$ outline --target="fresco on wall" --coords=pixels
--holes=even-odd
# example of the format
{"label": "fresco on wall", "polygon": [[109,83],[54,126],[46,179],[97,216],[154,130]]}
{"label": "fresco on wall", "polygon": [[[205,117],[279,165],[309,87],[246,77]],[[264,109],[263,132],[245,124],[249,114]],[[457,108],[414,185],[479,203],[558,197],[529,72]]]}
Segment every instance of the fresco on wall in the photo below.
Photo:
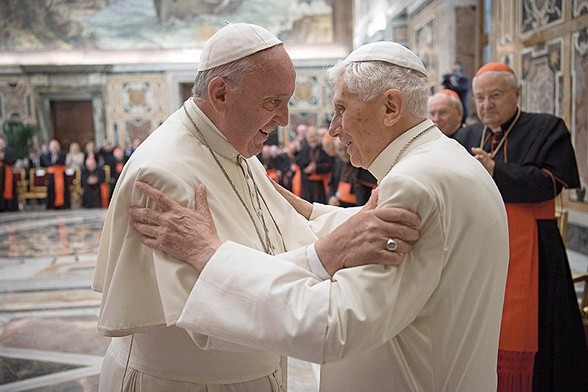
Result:
{"label": "fresco on wall", "polygon": [[[0,14],[0,51],[63,50],[88,49],[116,50],[127,49],[157,49],[200,48],[205,40],[228,21],[255,23],[262,25],[288,43],[326,44],[332,43],[332,8],[327,0],[294,0],[290,1],[276,0],[40,0],[36,1],[4,0]],[[310,30],[320,28],[321,33],[317,34]],[[314,23],[304,23],[311,18]]]}

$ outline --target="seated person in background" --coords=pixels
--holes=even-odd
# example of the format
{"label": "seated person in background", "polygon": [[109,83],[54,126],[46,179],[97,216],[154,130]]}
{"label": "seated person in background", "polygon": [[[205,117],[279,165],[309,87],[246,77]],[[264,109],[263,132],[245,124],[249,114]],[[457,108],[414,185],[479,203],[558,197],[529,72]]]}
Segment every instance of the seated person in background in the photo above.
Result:
{"label": "seated person in background", "polygon": [[447,89],[442,89],[438,91],[428,99],[428,109],[429,117],[446,136],[453,137],[463,126],[462,120],[463,118],[463,107],[458,94],[455,91]]}
{"label": "seated person in background", "polygon": [[82,206],[84,208],[102,208],[102,194],[101,187],[105,180],[105,175],[104,170],[100,167],[98,167],[96,160],[93,158],[89,158],[85,160],[85,165],[82,171],[81,183],[83,191]]}
{"label": "seated person in background", "polygon": [[85,154],[81,150],[80,144],[76,142],[72,142],[69,147],[69,151],[66,156],[66,164],[67,168],[75,170],[81,170],[84,164],[84,158]]}
{"label": "seated person in background", "polygon": [[14,179],[14,166],[16,162],[16,159],[4,138],[0,137],[0,212],[17,211],[19,210],[18,198],[17,191],[18,191],[16,182]]}
{"label": "seated person in background", "polygon": [[49,148],[48,152],[45,156],[45,164],[47,164],[48,181],[47,184],[47,209],[69,209],[71,206],[71,199],[69,190],[67,186],[68,182],[66,178],[66,153],[61,150],[60,144],[56,139],[52,139],[49,143]]}

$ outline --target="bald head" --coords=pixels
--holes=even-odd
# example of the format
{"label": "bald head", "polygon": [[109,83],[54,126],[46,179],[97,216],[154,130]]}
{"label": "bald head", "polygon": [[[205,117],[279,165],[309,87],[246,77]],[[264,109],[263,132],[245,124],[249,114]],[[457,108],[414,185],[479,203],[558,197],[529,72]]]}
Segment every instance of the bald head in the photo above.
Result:
{"label": "bald head", "polygon": [[451,136],[460,129],[462,125],[463,107],[459,98],[447,93],[439,92],[428,98],[428,113],[429,117],[446,136]]}

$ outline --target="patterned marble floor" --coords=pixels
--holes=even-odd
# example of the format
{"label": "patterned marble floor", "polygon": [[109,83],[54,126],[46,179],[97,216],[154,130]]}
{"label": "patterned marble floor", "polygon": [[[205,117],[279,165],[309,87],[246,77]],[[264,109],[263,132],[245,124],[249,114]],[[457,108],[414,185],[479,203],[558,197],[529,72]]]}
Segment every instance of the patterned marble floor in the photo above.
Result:
{"label": "patterned marble floor", "polygon": [[[100,295],[90,290],[94,268],[96,251],[106,210],[92,210],[50,211],[32,211],[0,214],[0,392],[34,391],[39,392],[50,392],[97,391],[100,368],[103,356],[110,341],[96,332],[96,325]],[[305,362],[293,359],[289,363],[289,390],[299,392],[317,392],[317,378],[314,366]]]}

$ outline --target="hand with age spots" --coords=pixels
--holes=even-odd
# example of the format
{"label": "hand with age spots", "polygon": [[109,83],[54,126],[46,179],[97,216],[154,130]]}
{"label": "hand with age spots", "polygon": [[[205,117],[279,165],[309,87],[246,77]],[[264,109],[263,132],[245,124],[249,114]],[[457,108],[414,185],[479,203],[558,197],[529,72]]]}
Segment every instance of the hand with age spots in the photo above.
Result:
{"label": "hand with age spots", "polygon": [[136,187],[147,196],[155,201],[161,212],[148,208],[132,207],[128,209],[133,221],[133,226],[141,235],[141,241],[151,248],[162,251],[172,257],[190,264],[200,272],[221,244],[207,201],[206,188],[204,184],[198,185],[195,190],[195,209],[190,209],[179,204],[159,190],[143,182],[137,181]]}
{"label": "hand with age spots", "polygon": [[[316,251],[327,272],[332,275],[339,269],[369,264],[399,265],[419,237],[417,228],[421,222],[417,214],[401,208],[377,208],[377,192],[375,192],[366,205],[356,214],[334,231],[316,242]],[[201,184],[195,190],[195,209],[184,207],[158,190],[143,182],[138,181],[135,186],[147,196],[155,201],[161,212],[148,208],[133,207],[128,210],[133,220],[133,226],[141,235],[141,241],[151,248],[164,252],[170,256],[190,264],[200,272],[221,244],[207,202],[205,185]],[[298,201],[298,208],[309,215],[313,206],[282,189],[282,193],[294,202]],[[385,249],[386,240],[392,236],[398,243],[398,249],[392,252]]]}

